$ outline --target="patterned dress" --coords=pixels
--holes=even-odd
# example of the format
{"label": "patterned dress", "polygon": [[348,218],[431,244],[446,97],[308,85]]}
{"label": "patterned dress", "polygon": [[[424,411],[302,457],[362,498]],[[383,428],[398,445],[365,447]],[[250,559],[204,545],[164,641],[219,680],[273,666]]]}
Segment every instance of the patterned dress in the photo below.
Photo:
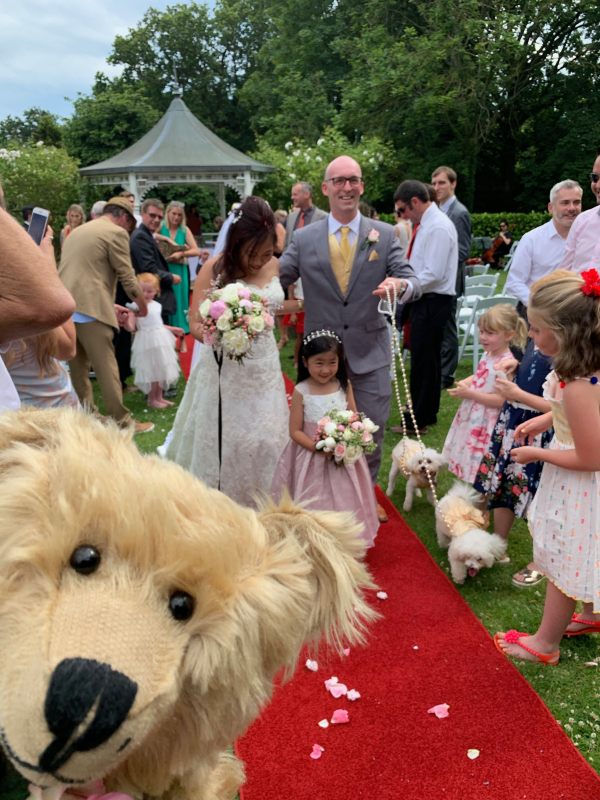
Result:
{"label": "patterned dress", "polygon": [[[474,482],[482,457],[487,451],[495,424],[498,417],[498,408],[489,407],[470,399],[464,399],[460,405],[447,435],[442,454],[447,460],[449,470],[459,478],[468,483]],[[472,379],[471,388],[479,392],[492,393],[495,382],[495,365],[503,359],[512,357],[509,349],[494,357],[485,352]]]}
{"label": "patterned dress", "polygon": [[[505,401],[493,431],[488,452],[484,455],[475,478],[474,486],[480,493],[488,495],[488,508],[507,508],[513,511],[516,516],[522,518],[526,516],[527,510],[539,484],[543,462],[533,462],[526,465],[521,465],[511,459],[510,452],[514,445],[514,433],[518,425],[540,415],[540,412],[521,404]],[[539,351],[530,340],[515,377],[515,382],[520,389],[531,394],[542,396],[544,382],[550,369],[550,359]],[[548,447],[554,431],[550,430],[533,438],[530,444],[537,447]]]}
{"label": "patterned dress", "polygon": [[[534,559],[538,567],[561,592],[574,599],[593,603],[593,612],[600,613],[600,472],[569,470],[544,462],[539,488],[529,510],[528,518],[534,544]],[[551,371],[544,387],[544,397],[551,402],[555,434],[549,449],[570,450],[574,445],[562,403],[562,391],[555,373]],[[597,383],[598,399],[600,405],[600,383]]]}

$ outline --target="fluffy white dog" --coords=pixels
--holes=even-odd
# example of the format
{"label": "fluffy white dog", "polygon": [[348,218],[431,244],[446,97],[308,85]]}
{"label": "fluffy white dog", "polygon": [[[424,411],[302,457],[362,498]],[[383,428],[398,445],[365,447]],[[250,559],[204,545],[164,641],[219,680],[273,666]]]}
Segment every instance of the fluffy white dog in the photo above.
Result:
{"label": "fluffy white dog", "polygon": [[473,489],[457,480],[450,490],[439,502],[436,508],[436,534],[440,547],[447,548],[452,578],[456,583],[463,584],[467,576],[473,577],[483,568],[491,568],[496,561],[503,559],[506,553],[507,541],[496,534],[490,534],[484,528],[487,523],[487,515],[475,506],[481,495]]}
{"label": "fluffy white dog", "polygon": [[386,494],[392,496],[398,473],[403,474],[407,479],[403,509],[408,512],[412,509],[414,496],[422,496],[421,490],[425,489],[429,502],[434,506],[434,499],[427,475],[428,471],[434,486],[436,486],[438,473],[446,464],[442,454],[431,448],[422,449],[418,442],[404,438],[394,447],[392,454],[392,462]]}

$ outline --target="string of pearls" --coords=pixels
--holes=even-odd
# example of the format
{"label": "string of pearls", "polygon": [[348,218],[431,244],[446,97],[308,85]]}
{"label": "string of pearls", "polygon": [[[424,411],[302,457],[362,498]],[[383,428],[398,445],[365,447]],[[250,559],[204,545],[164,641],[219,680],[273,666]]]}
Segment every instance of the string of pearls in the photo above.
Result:
{"label": "string of pearls", "polygon": [[[392,334],[392,380],[398,409],[400,414],[403,434],[401,439],[408,440],[406,421],[401,396],[396,365],[396,358],[400,363],[404,394],[407,407],[418,444],[424,455],[425,445],[421,437],[416,420],[404,362],[402,356],[399,334],[396,325],[396,314],[398,297],[395,284],[385,284],[386,300],[381,299],[378,306],[378,312],[390,318]],[[436,509],[439,503],[434,479],[425,463],[425,471]],[[400,469],[406,479],[410,475],[405,463],[400,463]]]}

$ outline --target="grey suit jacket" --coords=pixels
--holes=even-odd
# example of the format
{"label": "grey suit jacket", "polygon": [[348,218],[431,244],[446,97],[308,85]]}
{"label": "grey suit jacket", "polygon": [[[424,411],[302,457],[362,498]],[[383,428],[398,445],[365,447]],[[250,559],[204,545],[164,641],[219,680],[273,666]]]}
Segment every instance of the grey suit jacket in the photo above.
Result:
{"label": "grey suit jacket", "polygon": [[[286,219],[286,227],[285,248],[289,245],[293,234],[295,230],[296,222],[299,215],[299,210],[297,209],[290,213]],[[309,224],[312,224],[328,216],[327,212],[313,205],[314,210]]]}
{"label": "grey suit jacket", "polygon": [[464,262],[470,256],[472,237],[471,219],[467,208],[456,198],[448,210],[447,215],[454,224],[457,231],[459,262],[457,273],[456,292],[457,296],[464,294]]}
{"label": "grey suit jacket", "polygon": [[[355,374],[364,374],[388,365],[390,361],[390,341],[387,319],[377,311],[378,299],[371,292],[388,276],[410,279],[413,289],[412,301],[421,296],[421,287],[411,267],[402,257],[399,243],[391,225],[361,217],[360,226],[353,265],[346,295],[342,294],[330,263],[328,233],[328,217],[296,231],[280,260],[280,278],[284,289],[301,277],[304,295],[305,331],[309,332],[323,328],[333,330],[341,337],[349,366]],[[379,232],[379,242],[367,245],[367,236],[372,227]]]}

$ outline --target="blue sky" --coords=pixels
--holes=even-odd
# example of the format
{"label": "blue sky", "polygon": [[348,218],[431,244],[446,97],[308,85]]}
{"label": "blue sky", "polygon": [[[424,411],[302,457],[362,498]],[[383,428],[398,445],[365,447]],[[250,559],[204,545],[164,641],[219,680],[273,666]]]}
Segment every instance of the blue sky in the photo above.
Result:
{"label": "blue sky", "polygon": [[0,6],[0,120],[8,115],[19,116],[27,109],[36,106],[61,116],[70,116],[73,107],[64,97],[75,99],[78,92],[89,93],[97,70],[114,76],[117,71],[105,63],[115,37],[138,25],[149,6],[163,10],[169,5],[174,5],[178,0],[155,0],[151,3],[145,0],[28,0],[2,0]]}

